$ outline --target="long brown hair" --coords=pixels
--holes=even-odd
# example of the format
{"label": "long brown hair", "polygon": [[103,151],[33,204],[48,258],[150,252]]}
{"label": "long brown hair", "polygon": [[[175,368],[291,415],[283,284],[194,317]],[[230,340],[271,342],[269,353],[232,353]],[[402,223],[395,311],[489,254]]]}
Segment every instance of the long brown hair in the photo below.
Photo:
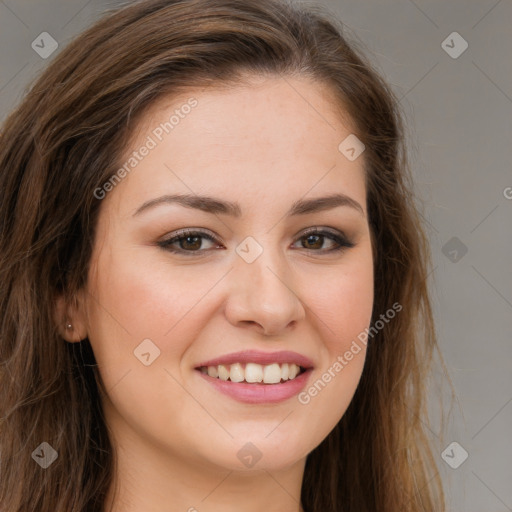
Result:
{"label": "long brown hair", "polygon": [[[415,202],[404,141],[403,117],[396,97],[356,45],[345,37],[343,26],[315,7],[274,0],[143,0],[108,13],[60,52],[5,122],[0,138],[0,441],[1,465],[0,512],[54,511],[77,512],[102,510],[115,470],[115,459],[100,405],[101,383],[89,341],[67,344],[59,334],[54,317],[55,298],[62,294],[71,302],[86,280],[100,202],[93,193],[119,169],[120,158],[139,118],[158,99],[189,88],[217,84],[236,85],[245,72],[278,76],[304,75],[331,87],[338,101],[332,107],[350,116],[366,149],[363,154],[374,255],[375,294],[372,324],[396,302],[404,309],[374,335],[368,345],[365,368],[353,400],[337,426],[307,458],[301,497],[306,512],[444,511],[444,495],[426,432],[425,381],[437,341],[426,280],[431,256]],[[43,470],[31,459],[31,452],[45,440],[60,454],[50,470]]]}

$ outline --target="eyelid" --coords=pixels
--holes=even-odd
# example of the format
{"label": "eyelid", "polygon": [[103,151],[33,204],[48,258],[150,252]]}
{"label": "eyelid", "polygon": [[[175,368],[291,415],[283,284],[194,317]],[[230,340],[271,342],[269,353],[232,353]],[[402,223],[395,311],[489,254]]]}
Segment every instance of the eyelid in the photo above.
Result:
{"label": "eyelid", "polygon": [[203,254],[207,250],[191,251],[186,251],[178,249],[175,252],[169,249],[170,245],[188,236],[198,236],[209,240],[212,242],[218,242],[222,244],[224,243],[218,236],[209,231],[204,230],[201,228],[185,228],[172,232],[171,236],[166,237],[157,242],[157,245],[171,252],[182,253],[197,254],[195,255]]}
{"label": "eyelid", "polygon": [[313,226],[300,232],[298,238],[305,236],[311,233],[316,233],[329,234],[340,237],[345,238],[348,242],[348,238],[343,231],[338,229],[320,226]]}
{"label": "eyelid", "polygon": [[213,241],[219,241],[220,237],[212,232],[209,231],[202,228],[183,228],[171,233],[173,234],[163,241],[167,241],[182,238],[180,237],[199,235],[212,240]]}

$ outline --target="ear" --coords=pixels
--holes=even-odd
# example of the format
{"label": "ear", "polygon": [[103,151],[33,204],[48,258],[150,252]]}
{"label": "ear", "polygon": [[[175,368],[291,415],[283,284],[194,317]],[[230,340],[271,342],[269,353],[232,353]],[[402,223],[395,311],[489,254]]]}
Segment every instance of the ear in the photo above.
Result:
{"label": "ear", "polygon": [[57,325],[58,331],[65,340],[72,343],[79,342],[87,337],[87,327],[85,311],[85,302],[83,299],[83,295],[80,291],[70,304],[63,295],[58,296],[55,304],[54,313],[54,319]]}

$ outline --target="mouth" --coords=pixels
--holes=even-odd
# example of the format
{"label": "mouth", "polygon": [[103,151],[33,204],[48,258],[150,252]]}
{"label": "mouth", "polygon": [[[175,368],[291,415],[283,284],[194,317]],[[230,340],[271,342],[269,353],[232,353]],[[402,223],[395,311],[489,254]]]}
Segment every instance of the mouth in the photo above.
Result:
{"label": "mouth", "polygon": [[291,398],[299,393],[306,385],[313,370],[313,362],[305,356],[291,351],[282,351],[269,353],[252,350],[248,350],[231,354],[200,363],[194,368],[200,376],[217,391],[228,396],[234,400],[248,404],[260,404],[281,402]]}
{"label": "mouth", "polygon": [[223,364],[206,366],[201,366],[197,369],[203,374],[216,379],[238,383],[260,384],[271,385],[293,380],[306,371],[306,368],[294,363],[273,363],[265,365],[250,362],[252,363],[236,363],[228,365]]}

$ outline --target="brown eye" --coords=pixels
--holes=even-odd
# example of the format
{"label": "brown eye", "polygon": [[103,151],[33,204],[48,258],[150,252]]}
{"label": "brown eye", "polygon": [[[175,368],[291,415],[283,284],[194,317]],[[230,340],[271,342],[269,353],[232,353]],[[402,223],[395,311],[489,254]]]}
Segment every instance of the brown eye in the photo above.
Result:
{"label": "brown eye", "polygon": [[303,246],[307,249],[321,249],[324,241],[324,239],[323,235],[308,235],[302,238],[302,240],[304,240]]}
{"label": "brown eye", "polygon": [[[216,239],[208,233],[200,231],[182,230],[169,239],[158,242],[158,246],[170,252],[186,255],[190,255],[196,253],[195,255],[202,255],[214,248],[219,248],[220,244],[215,245]],[[355,244],[349,241],[342,232],[313,229],[305,233],[297,240],[301,242],[301,248],[310,251],[322,253],[329,253],[342,250],[353,247]],[[213,243],[209,248],[203,247],[205,240]],[[331,242],[331,246],[327,248],[323,247],[327,239]]]}
{"label": "brown eye", "polygon": [[[317,252],[330,252],[342,250],[348,248],[354,247],[355,244],[351,242],[340,232],[330,232],[332,231],[314,229],[304,234],[299,238],[302,248]],[[330,240],[335,244],[330,248],[322,248],[326,239]]]}
{"label": "brown eye", "polygon": [[158,242],[158,246],[168,251],[176,253],[202,253],[212,248],[203,248],[205,240],[212,242],[216,241],[214,237],[207,233],[199,231],[189,231],[185,230],[177,233],[176,235],[168,239]]}
{"label": "brown eye", "polygon": [[202,237],[198,236],[186,236],[188,237],[183,237],[178,240],[179,242],[180,248],[186,250],[188,249],[193,250],[197,250],[201,248],[202,242]]}

